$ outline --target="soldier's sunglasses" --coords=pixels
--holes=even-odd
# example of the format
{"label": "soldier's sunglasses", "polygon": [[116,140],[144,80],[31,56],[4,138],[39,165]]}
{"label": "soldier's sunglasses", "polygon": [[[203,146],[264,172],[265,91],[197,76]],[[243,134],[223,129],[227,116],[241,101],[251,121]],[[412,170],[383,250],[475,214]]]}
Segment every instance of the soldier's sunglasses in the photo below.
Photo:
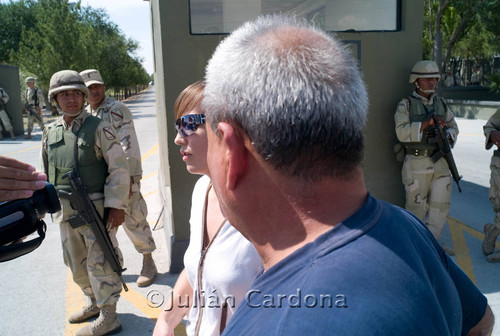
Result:
{"label": "soldier's sunglasses", "polygon": [[204,114],[189,114],[183,116],[176,120],[175,126],[176,130],[182,137],[186,137],[191,135],[196,132],[198,126],[206,123],[206,118]]}

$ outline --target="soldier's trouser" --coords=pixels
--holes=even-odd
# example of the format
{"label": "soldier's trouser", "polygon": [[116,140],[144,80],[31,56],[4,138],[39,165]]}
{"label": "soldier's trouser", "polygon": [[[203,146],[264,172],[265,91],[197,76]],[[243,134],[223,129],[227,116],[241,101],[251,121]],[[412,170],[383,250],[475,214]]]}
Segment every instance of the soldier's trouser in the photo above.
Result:
{"label": "soldier's trouser", "polygon": [[40,114],[39,116],[42,121],[40,121],[36,118],[30,113],[28,113],[27,119],[27,123],[28,133],[29,131],[30,133],[33,128],[34,123],[36,122],[42,130],[44,128],[43,119],[43,118]]}
{"label": "soldier's trouser", "polygon": [[494,223],[496,227],[500,229],[500,157],[492,156],[490,167],[491,172],[489,197],[490,201],[493,206],[493,209],[495,213]]}
{"label": "soldier's trouser", "polygon": [[156,247],[149,224],[147,221],[147,205],[140,192],[141,191],[134,191],[129,201],[124,224],[122,225],[127,235],[130,239],[139,253],[150,253],[154,251]]}
{"label": "soldier's trouser", "polygon": [[428,157],[418,157],[406,155],[402,170],[402,178],[406,193],[406,209],[410,211],[425,223],[436,239],[439,239],[447,219],[449,213],[452,187],[450,172],[446,160],[442,158],[435,163]]}
{"label": "soldier's trouser", "polygon": [[[81,288],[85,295],[90,296],[95,296],[98,307],[107,304],[113,304],[118,301],[122,287],[118,275],[113,271],[109,262],[105,259],[104,254],[98,243],[90,225],[86,224],[74,229],[67,223],[67,218],[75,213],[66,199],[61,199],[62,211],[53,215],[54,222],[60,223],[60,230],[63,252],[64,262],[71,270],[74,282]],[[117,229],[113,229],[109,234],[121,263],[123,263],[122,255],[117,243],[116,234]],[[93,201],[99,213],[103,215],[103,200]]]}
{"label": "soldier's trouser", "polygon": [[[0,118],[4,126],[5,130],[5,131],[9,132],[14,129],[13,128],[10,122],[10,120],[5,110],[0,110]],[[2,127],[0,123],[0,125],[0,130]]]}

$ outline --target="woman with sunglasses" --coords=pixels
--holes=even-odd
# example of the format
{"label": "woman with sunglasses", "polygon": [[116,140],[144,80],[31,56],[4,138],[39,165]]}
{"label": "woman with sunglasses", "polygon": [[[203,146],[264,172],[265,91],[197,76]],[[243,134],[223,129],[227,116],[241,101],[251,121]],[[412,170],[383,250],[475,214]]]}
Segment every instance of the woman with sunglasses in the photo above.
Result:
{"label": "woman with sunglasses", "polygon": [[189,173],[203,175],[197,182],[193,192],[190,225],[191,232],[190,243],[184,257],[185,268],[180,274],[166,305],[158,318],[153,336],[173,336],[175,328],[187,313],[186,335],[220,335],[239,304],[245,296],[253,280],[262,267],[260,258],[252,244],[237,231],[224,217],[220,210],[217,197],[211,185],[207,162],[207,147],[208,143],[204,116],[200,110],[205,85],[204,81],[198,81],[185,88],[177,98],[174,109],[177,120],[175,125],[177,132],[175,143],[181,147],[180,151]]}

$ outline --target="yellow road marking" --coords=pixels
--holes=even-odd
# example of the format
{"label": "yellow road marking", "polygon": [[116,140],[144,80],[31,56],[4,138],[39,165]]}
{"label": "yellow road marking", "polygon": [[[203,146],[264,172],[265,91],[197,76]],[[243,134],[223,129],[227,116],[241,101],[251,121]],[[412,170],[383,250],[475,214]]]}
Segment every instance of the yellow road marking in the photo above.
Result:
{"label": "yellow road marking", "polygon": [[151,191],[151,192],[143,194],[143,198],[149,197],[149,196],[153,195],[158,194],[158,191]]}
{"label": "yellow road marking", "polygon": [[448,221],[454,250],[456,255],[456,262],[475,284],[476,282],[475,276],[469,249],[466,242],[463,232],[463,228],[464,224],[457,220],[452,218],[448,217]]}
{"label": "yellow road marking", "polygon": [[68,319],[71,314],[81,309],[85,304],[85,300],[84,295],[79,286],[74,283],[72,277],[72,273],[68,267],[67,273],[66,294],[66,322],[65,335],[75,335],[77,331],[85,325],[85,323],[73,324],[69,323]]}
{"label": "yellow road marking", "polygon": [[154,146],[149,150],[141,157],[141,161],[143,162],[148,158],[153,155],[158,153],[159,151],[159,144],[157,144]]}
{"label": "yellow road marking", "polygon": [[147,303],[147,298],[141,294],[130,287],[128,287],[129,291],[122,291],[121,296],[133,305],[138,309],[148,318],[156,322],[162,308],[156,308],[150,307]]}
{"label": "yellow road marking", "polygon": [[38,144],[38,145],[30,147],[13,152],[5,154],[5,156],[8,156],[24,152],[39,148],[41,148],[41,144]]}
{"label": "yellow road marking", "polygon": [[158,174],[158,172],[156,171],[154,172],[149,174],[141,178],[143,179],[140,180],[145,180],[154,176]]}
{"label": "yellow road marking", "polygon": [[[475,284],[476,282],[473,265],[470,255],[470,252],[465,239],[464,232],[466,232],[475,238],[482,242],[485,234],[470,227],[458,220],[450,217],[448,217],[448,221],[450,228],[450,232],[452,240],[454,250],[456,254],[456,262]],[[500,243],[496,242],[496,248],[500,250]]]}

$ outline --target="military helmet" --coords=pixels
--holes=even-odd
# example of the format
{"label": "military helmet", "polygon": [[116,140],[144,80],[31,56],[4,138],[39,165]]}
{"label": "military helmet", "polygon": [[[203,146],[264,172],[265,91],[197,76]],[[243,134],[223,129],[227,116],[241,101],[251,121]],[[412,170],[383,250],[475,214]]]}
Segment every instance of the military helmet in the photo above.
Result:
{"label": "military helmet", "polygon": [[437,78],[438,80],[441,78],[438,66],[434,61],[423,60],[416,62],[411,71],[409,79],[409,83],[413,83],[419,78]]}
{"label": "military helmet", "polygon": [[82,92],[86,99],[89,95],[89,91],[82,78],[78,72],[71,70],[63,70],[57,72],[53,74],[50,81],[49,92],[49,98],[52,102],[55,98],[55,95],[60,92],[70,90],[78,90]]}
{"label": "military helmet", "polygon": [[87,87],[88,87],[94,84],[99,84],[104,85],[104,82],[101,75],[99,71],[95,69],[89,69],[81,72],[80,73]]}
{"label": "military helmet", "polygon": [[30,76],[31,77],[27,77],[25,81],[27,83],[32,82],[30,83],[34,83],[36,82],[35,78]]}

